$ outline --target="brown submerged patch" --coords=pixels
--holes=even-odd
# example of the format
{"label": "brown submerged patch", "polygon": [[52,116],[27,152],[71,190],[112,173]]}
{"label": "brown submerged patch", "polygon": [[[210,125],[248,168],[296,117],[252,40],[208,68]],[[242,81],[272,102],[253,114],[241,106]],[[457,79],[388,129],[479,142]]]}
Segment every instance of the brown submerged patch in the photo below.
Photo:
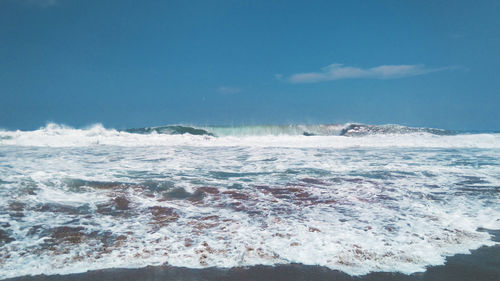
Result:
{"label": "brown submerged patch", "polygon": [[8,205],[8,210],[10,211],[19,212],[23,211],[26,204],[21,202],[13,202]]}
{"label": "brown submerged patch", "polygon": [[119,196],[119,197],[114,198],[113,202],[115,203],[117,209],[120,210],[128,210],[129,208],[130,201],[127,198],[123,196]]}
{"label": "brown submerged patch", "polygon": [[193,246],[194,241],[193,240],[189,238],[185,238],[184,241],[184,243],[185,247],[189,247]]}
{"label": "brown submerged patch", "polygon": [[190,201],[194,204],[198,204],[202,202],[203,198],[205,197],[205,193],[202,192],[198,190],[197,190],[187,199]]}
{"label": "brown submerged patch", "polygon": [[227,205],[222,204],[221,207],[228,207],[235,211],[240,212],[244,212],[249,215],[251,216],[255,215],[259,215],[262,213],[258,210],[255,210],[250,207],[245,205],[240,202],[233,202]]}
{"label": "brown submerged patch", "polygon": [[245,200],[249,199],[249,196],[247,194],[238,192],[236,191],[231,191],[233,190],[229,191],[222,192],[222,194],[226,194],[230,196],[231,198],[240,200],[241,199]]}
{"label": "brown submerged patch", "polygon": [[120,247],[124,244],[127,239],[128,241],[128,237],[124,235],[120,235],[115,238],[114,246],[119,247]]}
{"label": "brown submerged patch", "polygon": [[73,244],[77,244],[81,242],[85,235],[83,232],[84,227],[73,227],[61,226],[63,227],[58,227],[50,229],[51,234],[50,236],[53,240],[54,244],[64,243],[64,242]]}
{"label": "brown submerged patch", "polygon": [[332,199],[324,199],[326,200],[321,200],[317,202],[319,203],[332,205],[333,204],[338,204],[339,202],[339,201]]}
{"label": "brown submerged patch", "polygon": [[130,205],[131,201],[124,196],[118,196],[113,198],[113,196],[114,195],[110,195],[112,198],[110,201],[104,203],[98,204],[97,205],[97,211],[98,213],[103,215],[120,216],[129,216],[130,214],[130,209],[131,211]]}
{"label": "brown submerged patch", "polygon": [[365,181],[363,178],[340,178],[341,180],[354,183],[361,183]]}
{"label": "brown submerged patch", "polygon": [[271,236],[276,237],[277,237],[290,239],[292,236],[292,235],[288,233],[284,234],[280,233],[276,233]]}
{"label": "brown submerged patch", "polygon": [[262,248],[257,248],[256,252],[259,257],[264,259],[273,260],[279,257],[276,255],[278,254],[272,253],[273,254],[265,252]]}
{"label": "brown submerged patch", "polygon": [[313,227],[309,227],[309,232],[321,232],[320,229]]}
{"label": "brown submerged patch", "polygon": [[23,212],[26,206],[26,204],[21,202],[15,201],[17,202],[13,202],[8,205],[9,215],[12,217],[24,217],[24,213]]}
{"label": "brown submerged patch", "polygon": [[200,265],[205,266],[209,265],[207,264],[209,263],[205,260],[209,257],[205,254],[201,254],[199,260]]}
{"label": "brown submerged patch", "polygon": [[293,192],[294,191],[290,191],[290,189],[295,190],[297,189],[295,188],[274,188],[269,190],[272,195],[277,198],[290,198]]}
{"label": "brown submerged patch", "polygon": [[114,204],[107,202],[109,203],[98,204],[97,207],[97,213],[104,215],[114,215],[112,205]]}
{"label": "brown submerged patch", "polygon": [[200,265],[205,266],[209,265],[208,264],[206,260],[208,258],[208,254],[212,254],[216,252],[221,252],[217,250],[216,250],[209,245],[206,241],[202,241],[204,242],[200,245],[204,247],[200,249],[196,249],[195,252],[196,254],[200,254],[199,261]]}
{"label": "brown submerged patch", "polygon": [[295,193],[303,191],[303,189],[302,188],[294,187],[288,187],[285,189],[292,193]]}
{"label": "brown submerged patch", "polygon": [[75,244],[85,243],[93,248],[84,253],[79,253],[71,258],[75,261],[85,259],[101,259],[103,256],[112,252],[116,249],[123,246],[128,237],[124,235],[116,235],[109,231],[101,232],[96,231],[89,233],[85,233],[83,227],[58,227],[47,230],[51,232],[50,239],[47,240],[43,250],[48,250],[53,255],[61,255],[70,253],[72,248],[74,248]]}
{"label": "brown submerged patch", "polygon": [[218,220],[219,218],[220,217],[216,215],[213,215],[209,216],[201,217],[200,219],[205,221],[206,220]]}
{"label": "brown submerged patch", "polygon": [[344,260],[343,257],[339,257],[337,260],[337,263],[343,265],[348,266],[352,266],[355,264],[347,260]]}
{"label": "brown submerged patch", "polygon": [[212,228],[219,226],[219,223],[217,222],[211,223],[196,221],[191,221],[186,224],[193,226],[193,233],[197,234],[201,234],[203,230],[209,229]]}
{"label": "brown submerged patch", "polygon": [[302,192],[295,195],[295,196],[299,198],[307,198],[311,197],[311,194],[307,192]]}
{"label": "brown submerged patch", "polygon": [[273,188],[265,186],[260,186],[256,187],[258,190],[265,194],[271,194],[275,197],[281,199],[292,199],[295,197],[301,198],[308,197],[311,195],[309,193],[305,191],[303,187],[294,185],[295,186],[277,187]]}
{"label": "brown submerged patch", "polygon": [[213,187],[201,187],[196,190],[203,193],[212,194],[212,195],[215,194],[219,194],[219,190],[217,188]]}
{"label": "brown submerged patch", "polygon": [[205,240],[202,244],[202,246],[204,246],[206,251],[209,253],[211,253],[211,254],[215,252],[215,250],[209,246],[209,245]]}
{"label": "brown submerged patch", "polygon": [[258,185],[253,187],[261,192],[261,193],[266,194],[270,194],[271,192],[271,187],[263,185]]}
{"label": "brown submerged patch", "polygon": [[148,208],[151,212],[155,221],[161,223],[166,223],[176,221],[180,218],[179,214],[175,212],[173,208],[157,206],[152,207]]}

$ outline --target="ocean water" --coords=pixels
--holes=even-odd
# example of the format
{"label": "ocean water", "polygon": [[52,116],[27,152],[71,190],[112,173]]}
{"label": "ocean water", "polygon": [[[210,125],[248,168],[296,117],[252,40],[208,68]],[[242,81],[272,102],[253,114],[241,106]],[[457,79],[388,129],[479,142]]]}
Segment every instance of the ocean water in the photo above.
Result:
{"label": "ocean water", "polygon": [[132,268],[163,264],[193,268],[268,265],[298,263],[323,266],[357,276],[380,271],[411,273],[425,271],[427,266],[443,264],[445,257],[496,244],[485,229],[500,229],[500,133],[460,133],[437,129],[413,128],[395,125],[376,126],[354,124],[305,126],[299,125],[277,126],[215,127],[170,126],[122,130],[106,129],[100,125],[79,129],[50,124],[35,131],[0,131],[0,279],[33,274],[64,274],[111,267]]}

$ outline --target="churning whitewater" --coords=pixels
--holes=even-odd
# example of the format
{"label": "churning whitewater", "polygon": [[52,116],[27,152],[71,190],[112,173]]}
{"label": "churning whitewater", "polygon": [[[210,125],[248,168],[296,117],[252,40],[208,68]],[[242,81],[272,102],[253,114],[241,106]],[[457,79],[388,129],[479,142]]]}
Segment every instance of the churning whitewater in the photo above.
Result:
{"label": "churning whitewater", "polygon": [[299,263],[324,266],[354,275],[362,275],[374,271],[419,272],[431,265],[443,264],[446,257],[495,243],[485,229],[500,229],[500,133],[462,134],[444,130],[387,125],[381,126],[356,124],[225,127],[168,126],[125,130],[106,129],[100,125],[79,129],[50,124],[35,131],[0,131],[0,278],[39,274],[65,274],[110,267],[139,267],[164,264],[195,268]]}

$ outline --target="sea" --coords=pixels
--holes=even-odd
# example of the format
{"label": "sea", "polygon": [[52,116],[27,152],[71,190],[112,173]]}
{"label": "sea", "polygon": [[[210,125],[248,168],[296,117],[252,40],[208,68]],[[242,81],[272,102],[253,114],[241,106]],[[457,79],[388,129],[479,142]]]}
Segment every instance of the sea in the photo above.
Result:
{"label": "sea", "polygon": [[447,258],[483,247],[499,245],[490,232],[500,230],[500,132],[458,132],[441,129],[408,127],[399,125],[372,125],[351,123],[316,125],[209,126],[174,125],[118,130],[97,124],[81,129],[51,123],[35,131],[0,130],[0,279],[32,275],[70,274],[110,268],[143,268],[149,266],[168,266],[193,269],[219,268],[226,269],[253,266],[283,266],[296,264],[318,266],[358,277],[375,272],[414,274],[445,263]]}

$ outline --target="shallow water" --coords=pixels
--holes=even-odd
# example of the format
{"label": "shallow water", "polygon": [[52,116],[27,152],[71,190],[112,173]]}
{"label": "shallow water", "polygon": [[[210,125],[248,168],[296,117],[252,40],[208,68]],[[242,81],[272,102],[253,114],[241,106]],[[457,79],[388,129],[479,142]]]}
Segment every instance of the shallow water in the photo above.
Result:
{"label": "shallow water", "polygon": [[448,257],[445,265],[427,268],[425,273],[416,273],[409,275],[391,272],[374,272],[361,276],[351,276],[339,271],[320,266],[295,264],[282,264],[271,266],[258,265],[254,266],[223,268],[217,268],[213,267],[196,269],[183,267],[163,266],[152,266],[135,269],[107,269],[91,271],[86,273],[63,275],[39,275],[31,277],[26,276],[10,279],[8,281],[49,281],[53,280],[60,281],[67,280],[71,281],[118,280],[166,281],[170,280],[175,281],[260,281],[264,280],[283,281],[406,281],[496,281],[500,279],[500,246],[482,247],[477,250],[473,250],[471,254]]}
{"label": "shallow water", "polygon": [[468,252],[481,246],[496,244],[488,233],[477,228],[500,229],[500,134],[440,135],[425,133],[364,135],[359,137],[286,135],[232,136],[141,134],[108,130],[98,126],[81,130],[54,126],[31,132],[0,132],[0,278],[37,274],[75,273],[95,269],[117,267],[139,267],[164,264],[193,268],[286,264],[297,263],[322,266],[355,275],[378,271],[410,273],[424,271],[427,266],[443,264],[446,256]]}

